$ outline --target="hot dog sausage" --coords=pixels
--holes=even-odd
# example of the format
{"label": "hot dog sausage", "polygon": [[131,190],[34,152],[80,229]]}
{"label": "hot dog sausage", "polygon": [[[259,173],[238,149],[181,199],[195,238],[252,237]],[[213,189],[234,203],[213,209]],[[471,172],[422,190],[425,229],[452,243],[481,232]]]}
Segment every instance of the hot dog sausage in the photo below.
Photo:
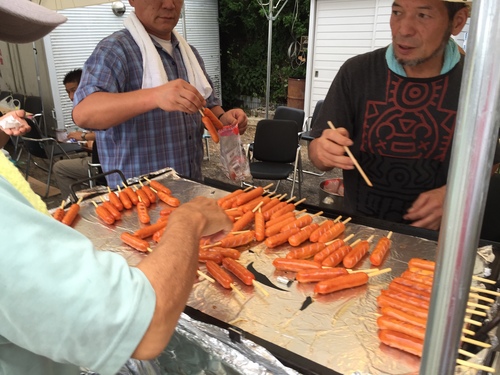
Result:
{"label": "hot dog sausage", "polygon": [[266,196],[259,196],[253,200],[241,206],[241,209],[245,212],[252,210],[254,210],[256,206],[262,203],[261,207],[262,206],[266,203],[268,203],[271,199],[270,197]]}
{"label": "hot dog sausage", "polygon": [[[336,239],[323,249],[314,256],[314,261],[318,262],[319,263],[323,263],[323,261],[335,251],[342,247],[346,245],[343,239]],[[341,257],[345,256],[345,254]]]}
{"label": "hot dog sausage", "polygon": [[291,203],[287,203],[286,205],[281,208],[270,215],[270,218],[271,220],[280,216],[284,215],[285,213],[294,211],[296,206],[295,205]]}
{"label": "hot dog sausage", "polygon": [[263,213],[270,210],[271,209],[277,205],[281,202],[278,198],[272,198],[270,201],[262,206],[261,209]]}
{"label": "hot dog sausage", "polygon": [[321,264],[323,265],[321,266],[332,267],[336,267],[343,259],[352,249],[349,245],[344,245],[339,248],[331,253],[330,255],[325,258]]}
{"label": "hot dog sausage", "polygon": [[200,250],[199,253],[198,261],[203,263],[209,261],[209,260],[214,262],[218,264],[222,264],[223,255],[218,251],[214,251]]}
{"label": "hot dog sausage", "polygon": [[408,295],[413,297],[422,299],[426,301],[430,301],[431,294],[427,292],[418,290],[405,285],[391,282],[389,285],[389,290],[393,290],[400,293],[404,293]]}
{"label": "hot dog sausage", "polygon": [[383,343],[387,345],[404,351],[415,355],[421,357],[423,349],[423,341],[419,339],[406,335],[402,333],[384,329],[385,330],[379,330],[378,333],[379,340]]}
{"label": "hot dog sausage", "polygon": [[405,285],[414,289],[426,292],[430,294],[432,289],[432,287],[428,285],[411,280],[403,278],[404,277],[395,277],[392,282],[400,284]]}
{"label": "hot dog sausage", "polygon": [[312,243],[312,244],[304,246],[300,248],[294,249],[288,252],[286,256],[286,258],[293,259],[307,259],[312,257],[317,253],[326,247],[324,243]]}
{"label": "hot dog sausage", "polygon": [[[270,237],[282,232],[281,229],[288,224],[294,221],[295,221],[295,217],[289,217],[280,222],[277,223],[265,229],[265,233],[266,237]],[[288,230],[292,229],[296,229],[300,230],[300,228],[291,228]]]}
{"label": "hot dog sausage", "polygon": [[128,187],[124,186],[124,190],[123,190],[128,196],[133,205],[137,205],[138,201],[138,197],[134,190],[130,187]]}
{"label": "hot dog sausage", "polygon": [[371,264],[375,266],[380,266],[390,248],[391,243],[390,239],[386,237],[383,237],[379,239],[379,240],[371,254],[369,258]]}
{"label": "hot dog sausage", "polygon": [[81,206],[77,203],[75,203],[71,205],[71,206],[67,211],[63,217],[61,221],[62,223],[66,225],[71,226],[79,212]]}
{"label": "hot dog sausage", "polygon": [[209,259],[206,263],[207,270],[217,282],[225,288],[227,289],[231,289],[231,285],[234,282],[231,276],[226,272],[219,266],[214,262],[210,260]]}
{"label": "hot dog sausage", "polygon": [[272,215],[276,212],[277,212],[281,209],[287,205],[287,203],[285,202],[279,202],[279,203],[268,209],[265,209],[265,207],[262,208],[262,211],[264,215],[265,220],[268,221],[270,220]]}
{"label": "hot dog sausage", "polygon": [[432,287],[433,279],[433,277],[424,274],[420,274],[407,270],[402,273],[401,277],[417,282],[427,285]]}
{"label": "hot dog sausage", "polygon": [[347,268],[352,268],[365,256],[369,249],[370,245],[368,241],[361,241],[347,254],[346,254],[342,261],[343,265]]}
{"label": "hot dog sausage", "polygon": [[247,211],[246,213],[233,223],[232,232],[236,232],[241,231],[251,224],[254,219],[255,215],[253,211]]}
{"label": "hot dog sausage", "polygon": [[328,242],[336,238],[345,231],[345,225],[343,222],[339,222],[337,223],[336,223],[327,230],[318,238],[318,242]]}
{"label": "hot dog sausage", "polygon": [[107,209],[112,216],[113,216],[115,221],[118,220],[120,220],[122,216],[121,215],[120,211],[110,202],[103,200],[102,205],[102,206]]}
{"label": "hot dog sausage", "polygon": [[366,273],[360,272],[362,273],[355,273],[339,276],[335,278],[321,281],[317,283],[314,289],[314,293],[319,294],[326,294],[341,290],[355,287],[367,284],[369,278]]}
{"label": "hot dog sausage", "polygon": [[108,198],[110,203],[119,211],[123,211],[124,207],[123,203],[121,201],[116,193],[109,190]]}
{"label": "hot dog sausage", "polygon": [[417,268],[434,272],[435,268],[435,262],[418,258],[411,258],[408,264],[408,268]]}
{"label": "hot dog sausage", "polygon": [[379,329],[384,330],[390,330],[402,333],[415,338],[422,340],[424,340],[425,336],[425,329],[406,322],[401,321],[392,317],[382,316],[377,319],[377,325]]}
{"label": "hot dog sausage", "polygon": [[291,216],[295,221],[296,216],[295,212],[289,212],[287,213],[274,219],[266,221],[265,224],[265,228],[268,228],[279,223],[280,223],[285,220],[290,218]]}
{"label": "hot dog sausage", "polygon": [[232,248],[220,247],[215,247],[209,250],[210,251],[214,250],[221,253],[223,257],[235,259],[239,259],[241,254],[240,251],[237,250]]}
{"label": "hot dog sausage", "polygon": [[151,203],[148,196],[143,189],[136,189],[135,191],[138,197],[142,201],[146,207],[150,207]]}
{"label": "hot dog sausage", "polygon": [[391,289],[387,290],[382,290],[381,293],[382,294],[391,298],[399,300],[415,306],[423,308],[428,310],[429,308],[430,303],[426,300],[411,296],[408,295]]}
{"label": "hot dog sausage", "polygon": [[150,222],[150,218],[146,204],[143,202],[142,201],[142,197],[141,200],[137,205],[137,211],[138,217],[140,222],[144,224],[148,224]]}
{"label": "hot dog sausage", "polygon": [[265,222],[264,217],[260,209],[259,210],[259,211],[255,213],[254,222],[255,235],[255,239],[260,242],[264,240],[265,238]]}
{"label": "hot dog sausage", "polygon": [[254,199],[261,196],[264,192],[264,191],[263,187],[256,187],[254,189],[237,196],[235,202],[236,206],[241,206],[248,202],[249,202]]}
{"label": "hot dog sausage", "polygon": [[209,117],[203,116],[202,118],[202,122],[205,128],[209,133],[211,138],[214,143],[219,143],[219,135],[217,130],[214,125],[211,121]]}
{"label": "hot dog sausage", "polygon": [[231,258],[224,258],[222,261],[223,266],[237,277],[245,284],[250,286],[253,285],[253,280],[255,280],[255,276],[242,265]]}
{"label": "hot dog sausage", "polygon": [[277,258],[273,260],[273,264],[276,269],[282,271],[286,271],[297,272],[301,270],[308,269],[320,269],[321,265],[315,262],[306,260],[296,259],[281,258]]}
{"label": "hot dog sausage", "polygon": [[297,271],[296,280],[301,283],[317,282],[323,280],[332,279],[339,276],[349,274],[345,268],[337,267],[339,268],[319,269],[309,269]]}
{"label": "hot dog sausage", "polygon": [[156,203],[156,195],[151,188],[147,185],[142,185],[141,188],[142,191],[147,195],[150,202],[152,204]]}
{"label": "hot dog sausage", "polygon": [[244,192],[242,189],[238,189],[222,197],[217,200],[217,204],[221,207],[222,203]]}
{"label": "hot dog sausage", "polygon": [[255,232],[253,231],[248,231],[250,232],[243,233],[236,235],[231,235],[224,238],[220,241],[220,246],[228,248],[231,248],[240,246],[245,245],[251,242],[255,239]]}
{"label": "hot dog sausage", "polygon": [[152,238],[156,243],[160,242],[162,236],[166,229],[166,226],[158,230],[153,234]]}
{"label": "hot dog sausage", "polygon": [[332,220],[328,220],[319,224],[319,228],[314,231],[311,235],[309,239],[312,242],[318,242],[319,238],[335,224]]}
{"label": "hot dog sausage", "polygon": [[54,219],[58,220],[56,221],[61,221],[65,214],[64,207],[65,203],[64,200],[63,200],[60,207],[59,207],[54,211],[52,215]]}
{"label": "hot dog sausage", "polygon": [[209,118],[211,122],[214,126],[217,129],[221,129],[223,128],[223,124],[222,123],[213,113],[209,108],[204,108],[203,112],[205,116]]}
{"label": "hot dog sausage", "polygon": [[[119,190],[119,192],[118,196],[125,209],[131,209],[133,205],[132,202],[129,197],[128,194],[123,191]],[[118,187],[117,185],[118,189],[120,189],[119,185]]]}
{"label": "hot dog sausage", "polygon": [[148,242],[142,239],[138,238],[131,234],[127,232],[123,232],[120,237],[122,241],[126,244],[139,251],[144,252],[148,252],[149,244]]}
{"label": "hot dog sausage", "polygon": [[150,183],[150,187],[157,191],[162,191],[167,194],[169,195],[171,194],[171,190],[167,187],[161,183],[155,180],[150,180],[149,183]]}
{"label": "hot dog sausage", "polygon": [[102,206],[96,206],[96,213],[100,219],[109,225],[113,224],[115,221],[115,219],[113,215],[109,212],[107,208],[101,205]]}
{"label": "hot dog sausage", "polygon": [[180,200],[162,191],[158,191],[157,194],[160,199],[161,200],[165,203],[169,205],[169,206],[176,207],[180,206]]}
{"label": "hot dog sausage", "polygon": [[312,223],[307,226],[303,228],[297,233],[289,237],[288,241],[291,246],[298,246],[304,242],[307,241],[313,231],[315,231],[319,226],[320,225],[316,223]]}
{"label": "hot dog sausage", "polygon": [[390,307],[381,307],[381,315],[391,317],[401,321],[406,322],[424,329],[426,329],[427,319],[421,318],[414,316],[396,308]]}
{"label": "hot dog sausage", "polygon": [[283,231],[291,229],[296,227],[297,228],[302,228],[312,223],[313,220],[311,215],[304,215],[290,223],[281,228],[280,231]]}
{"label": "hot dog sausage", "polygon": [[155,232],[165,227],[166,227],[167,223],[166,221],[159,221],[151,225],[149,225],[139,229],[134,232],[134,236],[139,237],[137,238],[143,239],[153,235]]}
{"label": "hot dog sausage", "polygon": [[428,314],[428,310],[414,306],[387,296],[382,294],[377,297],[377,303],[380,308],[387,307],[392,307],[414,316],[424,319],[427,319]]}
{"label": "hot dog sausage", "polygon": [[301,229],[295,228],[288,231],[282,232],[267,238],[264,242],[267,247],[270,248],[274,248],[288,241],[288,238],[292,235],[299,232],[300,230]]}

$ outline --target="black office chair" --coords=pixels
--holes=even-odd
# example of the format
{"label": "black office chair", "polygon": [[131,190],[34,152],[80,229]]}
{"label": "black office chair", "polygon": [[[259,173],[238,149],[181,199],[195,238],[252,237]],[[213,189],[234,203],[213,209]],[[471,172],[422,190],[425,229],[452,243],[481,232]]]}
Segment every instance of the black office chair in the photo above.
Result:
{"label": "black office chair", "polygon": [[296,130],[296,125],[294,121],[290,120],[273,120],[266,119],[260,120],[257,125],[253,145],[253,157],[250,163],[250,172],[253,179],[271,180],[278,181],[275,191],[277,190],[281,181],[288,179],[293,174],[291,179],[292,185],[290,196],[293,196],[296,182],[298,182],[299,190],[299,197],[301,197],[301,188],[302,178],[300,152],[299,135]]}
{"label": "black office chair", "polygon": [[299,134],[302,133],[304,124],[305,114],[304,110],[291,107],[283,106],[277,106],[274,117],[275,120],[291,120],[296,122],[297,126],[297,131]]}
{"label": "black office chair", "polygon": [[43,129],[43,134],[46,135],[46,131],[43,116],[43,109],[41,97],[37,96],[26,96],[23,109],[32,114],[34,120],[38,125],[40,129]]}
{"label": "black office chair", "polygon": [[48,173],[44,198],[48,196],[49,191],[53,165],[56,161],[65,158],[69,159],[71,154],[74,154],[85,151],[76,143],[60,143],[52,137],[44,137],[36,122],[29,119],[26,119],[31,128],[30,132],[21,137],[22,141],[22,147],[28,154],[25,173],[25,178],[28,179],[31,161],[39,168]]}
{"label": "black office chair", "polygon": [[315,121],[324,102],[324,100],[318,100],[314,109],[312,116],[309,117],[306,122],[306,130],[302,135],[302,139],[309,141],[313,140],[314,138],[310,136],[310,132]]}
{"label": "black office chair", "polygon": [[[88,169],[88,174],[90,181],[89,186],[94,188],[94,182],[91,178],[99,174],[104,174],[100,164],[97,146],[97,142],[95,140],[92,145],[92,151],[91,160],[88,164],[89,168]],[[98,177],[95,181],[96,185],[106,186],[107,182],[105,177]]]}

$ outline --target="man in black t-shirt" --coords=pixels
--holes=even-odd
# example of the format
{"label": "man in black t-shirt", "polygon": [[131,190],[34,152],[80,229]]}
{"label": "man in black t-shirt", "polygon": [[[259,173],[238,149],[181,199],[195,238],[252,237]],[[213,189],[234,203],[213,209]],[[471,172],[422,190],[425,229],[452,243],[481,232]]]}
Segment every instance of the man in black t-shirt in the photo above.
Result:
{"label": "man in black t-shirt", "polygon": [[[440,225],[446,189],[446,184],[463,68],[463,56],[451,36],[460,33],[467,20],[469,9],[465,2],[455,2],[436,0],[399,0],[393,3],[390,23],[392,34],[392,45],[349,59],[340,69],[331,86],[316,120],[312,125],[311,136],[318,137],[309,144],[309,158],[321,170],[329,170],[335,167],[343,169],[346,209],[350,213],[393,221],[410,223],[414,226],[438,230]],[[345,153],[344,146],[348,146],[373,184],[370,188],[355,168],[352,161]],[[332,121],[337,130],[329,129],[327,121]]]}

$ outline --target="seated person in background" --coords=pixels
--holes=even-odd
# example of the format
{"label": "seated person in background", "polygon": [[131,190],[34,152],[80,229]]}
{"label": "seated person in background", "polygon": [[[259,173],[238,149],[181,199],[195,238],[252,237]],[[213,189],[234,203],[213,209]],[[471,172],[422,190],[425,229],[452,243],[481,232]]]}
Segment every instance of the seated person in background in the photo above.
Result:
{"label": "seated person in background", "polygon": [[[81,158],[60,160],[54,164],[54,171],[58,187],[61,191],[62,198],[65,199],[70,195],[70,186],[75,182],[83,179],[88,178],[88,165],[92,160],[91,156]],[[67,73],[64,78],[63,83],[66,89],[69,99],[73,101],[74,94],[79,84],[82,73],[82,69],[76,69]],[[86,131],[76,131],[68,133],[68,139],[73,139],[77,141],[87,141],[90,146],[95,139],[95,133]]]}

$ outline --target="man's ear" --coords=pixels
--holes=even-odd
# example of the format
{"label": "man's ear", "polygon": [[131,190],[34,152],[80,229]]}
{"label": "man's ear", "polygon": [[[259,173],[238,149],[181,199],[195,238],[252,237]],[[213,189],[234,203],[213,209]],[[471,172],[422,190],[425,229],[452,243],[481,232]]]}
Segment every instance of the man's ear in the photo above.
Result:
{"label": "man's ear", "polygon": [[465,8],[460,9],[455,15],[452,22],[452,35],[456,36],[457,35],[461,32],[467,21],[469,13],[469,8],[467,7],[463,7]]}

